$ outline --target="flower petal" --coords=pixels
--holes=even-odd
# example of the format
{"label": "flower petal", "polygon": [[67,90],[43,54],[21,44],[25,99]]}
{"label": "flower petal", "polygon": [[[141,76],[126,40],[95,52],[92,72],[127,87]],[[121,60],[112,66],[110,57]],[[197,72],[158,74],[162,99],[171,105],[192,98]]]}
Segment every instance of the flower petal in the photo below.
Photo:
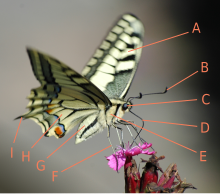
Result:
{"label": "flower petal", "polygon": [[117,162],[115,156],[113,153],[112,155],[111,155],[105,158],[110,161],[108,163],[108,164],[110,168],[114,168],[112,169],[116,171],[118,170],[123,166],[124,166],[126,159],[126,157],[122,156],[118,156],[117,154]]}
{"label": "flower petal", "polygon": [[[123,166],[124,166],[126,159],[126,157],[130,157],[141,154],[141,153],[144,154],[151,155],[155,153],[155,151],[149,152],[149,150],[143,150],[152,146],[152,144],[150,143],[148,144],[147,142],[142,145],[139,142],[139,146],[135,146],[131,148],[129,142],[127,142],[129,143],[124,145],[126,145],[126,149],[120,146],[117,146],[117,150],[119,150],[115,153],[117,158],[117,162],[114,154],[113,154],[105,159],[109,160],[108,165],[116,171],[118,169],[118,170]],[[118,164],[117,163],[118,161]],[[117,167],[118,165],[118,168]]]}

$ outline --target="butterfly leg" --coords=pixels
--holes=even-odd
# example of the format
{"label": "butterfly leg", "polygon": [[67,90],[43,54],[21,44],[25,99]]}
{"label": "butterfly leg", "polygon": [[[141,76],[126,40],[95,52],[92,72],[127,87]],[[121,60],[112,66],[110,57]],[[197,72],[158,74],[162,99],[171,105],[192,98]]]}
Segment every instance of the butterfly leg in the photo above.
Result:
{"label": "butterfly leg", "polygon": [[[139,137],[141,136],[139,135],[142,129],[140,129],[139,133],[137,129],[137,128],[132,125],[131,125],[134,129],[136,131],[137,135],[134,139],[131,145],[131,147],[134,142],[136,143],[135,140],[138,136],[142,142],[142,143],[146,143],[146,142],[143,138]],[[154,150],[154,149],[151,145],[151,149]]]}
{"label": "butterfly leg", "polygon": [[[135,143],[139,148],[139,146],[134,139],[132,134],[128,126],[128,125],[132,125],[126,122],[121,121],[117,121],[119,122],[115,124],[121,124],[126,125],[126,128],[127,126],[129,133],[130,131],[131,138],[132,136],[133,141],[135,141]],[[128,121],[131,122],[133,123],[133,121]],[[120,129],[122,130],[121,127]]]}
{"label": "butterfly leg", "polygon": [[116,169],[118,173],[118,160],[114,149],[110,139],[110,127],[111,126],[107,125],[108,128],[107,133],[107,137],[111,146],[116,159],[116,163],[117,167]]}
{"label": "butterfly leg", "polygon": [[[123,147],[124,148],[123,136],[123,132],[122,128],[116,126],[114,122],[112,125],[114,126],[118,135],[119,141],[119,142],[122,148]],[[118,130],[118,129],[121,130],[121,139],[118,131]]]}
{"label": "butterfly leg", "polygon": [[[130,133],[132,137],[133,141],[131,145],[130,144],[130,148],[133,144],[134,142],[139,148],[139,146],[136,141],[135,141],[138,136],[139,138],[140,139],[142,143],[146,143],[146,141],[142,138],[141,138],[139,134],[140,134],[141,130],[138,132],[137,128],[133,125],[131,124],[129,124],[132,123],[135,124],[134,121],[128,121],[131,122],[129,123],[126,122],[121,120],[117,122],[121,123],[120,124],[126,125],[129,130],[128,125],[129,125],[136,131],[137,135],[134,139],[132,135],[130,131]],[[154,150],[154,149],[151,145],[151,149]]]}
{"label": "butterfly leg", "polygon": [[[140,139],[142,143],[146,143],[146,141],[138,134],[141,133],[137,131],[139,130],[133,125],[130,126],[135,130],[135,131],[137,134],[137,136],[133,139],[135,140],[138,136],[139,138]],[[135,142],[134,140],[133,142]],[[133,121],[133,123],[134,123],[134,122]]]}
{"label": "butterfly leg", "polygon": [[[139,137],[141,136],[139,135],[142,129],[139,130],[139,133],[136,127],[132,125],[131,125],[134,129],[136,131],[137,135],[134,139],[131,145],[131,147],[134,142],[136,143],[135,140],[138,136],[139,138],[142,142],[142,143],[146,143],[147,141],[146,142],[143,138]],[[151,149],[154,150],[154,149],[151,145]],[[133,123],[134,123],[134,122],[133,121]]]}
{"label": "butterfly leg", "polygon": [[110,126],[108,125],[107,137],[112,148],[115,155],[115,150],[114,149],[110,139]]}
{"label": "butterfly leg", "polygon": [[[126,125],[129,131],[133,140],[132,144],[130,145],[132,146],[134,142],[137,146],[138,146],[137,142],[135,140],[138,136],[139,138],[140,139],[142,143],[143,143],[147,142],[142,138],[141,138],[137,129],[134,125],[132,125],[135,124],[134,121],[128,121],[131,122],[129,123],[127,122],[126,122],[122,120],[119,120],[121,121],[117,121],[121,124]],[[128,125],[130,125],[135,131],[138,135],[134,138],[133,137],[133,136],[129,128],[128,127]],[[130,124],[131,123],[132,123],[133,123],[134,124]]]}

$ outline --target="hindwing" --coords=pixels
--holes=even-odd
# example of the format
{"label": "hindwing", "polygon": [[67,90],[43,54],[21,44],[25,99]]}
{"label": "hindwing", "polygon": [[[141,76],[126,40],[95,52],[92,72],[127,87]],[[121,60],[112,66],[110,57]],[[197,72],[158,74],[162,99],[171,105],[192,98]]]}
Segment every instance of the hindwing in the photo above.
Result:
{"label": "hindwing", "polygon": [[61,115],[62,115],[54,126],[50,129],[46,135],[47,136],[55,135],[57,137],[63,137],[65,133],[85,119],[92,115],[97,115],[100,111],[100,109],[111,106],[110,100],[93,84],[75,71],[56,59],[32,49],[27,49],[27,50],[31,63],[34,74],[41,84],[41,86],[31,90],[31,94],[27,97],[30,101],[27,107],[29,111],[20,117],[32,119],[42,127],[42,131],[45,132],[56,120]]}

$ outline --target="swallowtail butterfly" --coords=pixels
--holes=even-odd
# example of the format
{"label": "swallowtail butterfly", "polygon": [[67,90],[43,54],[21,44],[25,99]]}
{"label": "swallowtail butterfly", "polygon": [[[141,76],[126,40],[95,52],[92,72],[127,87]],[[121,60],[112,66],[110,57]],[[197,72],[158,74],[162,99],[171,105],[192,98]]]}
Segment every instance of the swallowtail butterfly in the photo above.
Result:
{"label": "swallowtail butterfly", "polygon": [[120,18],[96,51],[94,55],[84,68],[81,75],[60,61],[50,56],[30,48],[26,49],[29,56],[33,72],[38,81],[40,82],[41,86],[31,90],[31,94],[28,97],[29,103],[26,107],[30,110],[20,117],[32,119],[41,126],[43,133],[54,123],[58,117],[62,114],[56,123],[44,136],[54,136],[58,138],[62,137],[75,126],[79,124],[79,129],[83,126],[85,127],[77,133],[75,143],[77,144],[87,139],[109,127],[118,123],[120,120],[110,114],[121,117],[129,110],[131,106],[126,106],[131,103],[124,99],[134,77],[141,54],[141,48],[130,52],[127,51],[143,46],[144,28],[140,20],[132,14],[125,14]]}

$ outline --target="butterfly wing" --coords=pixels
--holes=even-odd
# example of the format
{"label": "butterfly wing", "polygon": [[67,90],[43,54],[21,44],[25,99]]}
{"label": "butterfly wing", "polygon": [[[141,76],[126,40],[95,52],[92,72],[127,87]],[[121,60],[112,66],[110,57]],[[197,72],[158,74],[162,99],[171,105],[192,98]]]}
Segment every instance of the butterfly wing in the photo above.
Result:
{"label": "butterfly wing", "polygon": [[138,18],[133,15],[129,14],[124,14],[119,20],[116,24],[111,30],[101,45],[96,51],[94,55],[82,71],[82,75],[96,85],[101,91],[105,93],[108,98],[124,98],[127,93],[132,81],[136,71],[138,63],[140,59],[142,49],[138,49],[130,52],[127,51],[143,46],[144,28],[141,22]]}
{"label": "butterfly wing", "polygon": [[27,97],[30,101],[27,107],[29,111],[20,117],[29,118],[33,120],[41,126],[43,133],[58,119],[55,125],[47,132],[46,136],[50,136],[54,135],[58,138],[64,136],[66,132],[84,120],[91,117],[92,115],[97,117],[101,109],[111,106],[111,103],[104,93],[99,90],[96,86],[66,65],[51,56],[44,54],[32,49],[27,49],[33,71],[35,76],[41,84],[41,86],[31,90],[31,94]]}
{"label": "butterfly wing", "polygon": [[137,68],[141,53],[141,49],[130,52],[127,51],[143,46],[144,29],[142,23],[134,16],[130,14],[124,14],[112,29],[92,58],[83,70],[83,77],[79,74],[61,62],[54,58],[32,49],[27,49],[34,74],[41,84],[39,88],[32,89],[31,93],[28,97],[30,101],[28,105],[29,111],[20,117],[32,119],[42,127],[43,133],[58,119],[55,125],[47,132],[46,136],[63,137],[71,128],[80,123],[79,128],[84,127],[76,136],[76,144],[91,137],[102,130],[106,125],[106,110],[112,106],[111,102],[108,98],[119,98],[123,100],[131,84]]}

